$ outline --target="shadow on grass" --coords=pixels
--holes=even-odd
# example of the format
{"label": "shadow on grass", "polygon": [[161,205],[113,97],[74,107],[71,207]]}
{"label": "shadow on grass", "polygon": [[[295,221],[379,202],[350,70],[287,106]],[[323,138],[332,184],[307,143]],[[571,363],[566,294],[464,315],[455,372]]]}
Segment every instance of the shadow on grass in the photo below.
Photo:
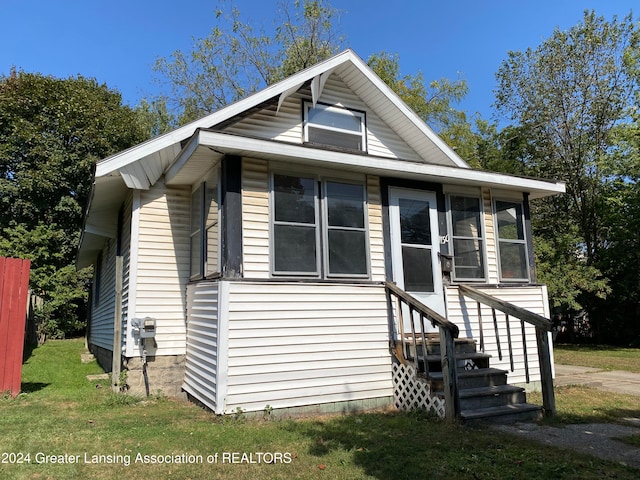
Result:
{"label": "shadow on grass", "polygon": [[49,383],[33,382],[22,382],[21,385],[21,392],[24,393],[33,393],[42,390],[50,385]]}
{"label": "shadow on grass", "polygon": [[[380,479],[399,478],[427,478],[438,473],[442,461],[451,455],[447,438],[454,436],[459,437],[460,453],[463,449],[464,435],[460,426],[447,424],[421,412],[407,414],[403,413],[369,414],[340,417],[301,425],[304,434],[313,441],[308,454],[318,457],[318,463],[328,463],[327,468],[332,469],[340,468],[342,462],[346,464],[352,462],[361,467],[367,475]],[[456,477],[455,472],[451,472],[452,478]]]}

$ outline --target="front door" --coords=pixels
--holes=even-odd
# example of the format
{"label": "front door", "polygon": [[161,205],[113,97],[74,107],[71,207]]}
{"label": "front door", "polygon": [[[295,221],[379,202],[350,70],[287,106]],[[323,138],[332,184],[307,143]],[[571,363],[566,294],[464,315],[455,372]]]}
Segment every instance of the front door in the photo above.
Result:
{"label": "front door", "polygon": [[445,309],[441,269],[438,254],[439,245],[438,216],[435,192],[398,188],[389,188],[389,215],[391,226],[391,246],[394,281],[399,286],[437,313],[445,316]]}

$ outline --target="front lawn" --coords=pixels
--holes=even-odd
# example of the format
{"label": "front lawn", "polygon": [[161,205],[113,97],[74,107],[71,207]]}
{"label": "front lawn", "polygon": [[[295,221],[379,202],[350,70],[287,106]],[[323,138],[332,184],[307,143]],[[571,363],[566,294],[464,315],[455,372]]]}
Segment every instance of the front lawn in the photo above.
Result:
{"label": "front lawn", "polygon": [[154,478],[199,479],[399,479],[493,479],[497,478],[566,479],[638,478],[638,470],[557,448],[552,448],[497,432],[446,424],[425,414],[396,412],[300,419],[271,419],[265,411],[265,419],[247,419],[242,415],[220,418],[192,404],[157,397],[142,399],[111,393],[107,382],[88,382],[85,375],[101,372],[95,363],[81,365],[82,340],[51,341],[33,352],[23,369],[23,394],[14,399],[4,396],[0,401],[0,479],[108,479],[115,478],[138,479]]}
{"label": "front lawn", "polygon": [[554,346],[554,355],[556,363],[570,365],[575,365],[598,368],[606,370],[621,370],[640,373],[640,348],[625,348],[608,346],[590,345],[578,345],[560,344]]}

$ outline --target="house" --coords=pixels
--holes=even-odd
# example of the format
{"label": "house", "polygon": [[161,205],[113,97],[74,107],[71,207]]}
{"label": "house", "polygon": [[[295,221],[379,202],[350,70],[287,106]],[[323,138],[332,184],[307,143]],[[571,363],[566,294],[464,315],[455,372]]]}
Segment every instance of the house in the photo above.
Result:
{"label": "house", "polygon": [[[461,337],[478,340],[495,367],[506,369],[509,383],[536,385],[540,382],[534,330],[529,324],[492,325],[495,309],[463,295],[460,284],[490,294],[492,298],[549,318],[545,286],[537,284],[529,215],[529,200],[564,192],[563,183],[473,170],[449,147],[352,51],[347,50],[204,118],[98,162],[77,260],[78,267],[95,265],[88,334],[90,348],[106,368],[124,369],[131,390],[174,394],[183,391],[218,414],[268,409],[339,410],[380,407],[398,402],[397,374],[408,376],[403,367],[419,360],[415,348],[395,348],[397,344],[427,337],[438,317],[456,325]],[[428,320],[421,338],[409,319],[417,311],[424,311]],[[419,303],[392,303],[393,285]],[[512,348],[511,337],[522,332],[520,345]],[[509,355],[506,351],[505,328],[509,330]]]}

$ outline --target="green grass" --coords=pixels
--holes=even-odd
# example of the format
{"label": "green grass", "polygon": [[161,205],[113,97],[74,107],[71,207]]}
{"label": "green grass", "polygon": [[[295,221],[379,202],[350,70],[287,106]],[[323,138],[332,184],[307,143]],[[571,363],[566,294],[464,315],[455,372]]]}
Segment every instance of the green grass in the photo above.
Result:
{"label": "green grass", "polygon": [[562,344],[554,346],[554,355],[556,363],[570,365],[575,365],[598,368],[605,370],[622,370],[631,372],[640,373],[640,348],[623,348],[607,346],[581,345],[572,345]]}
{"label": "green grass", "polygon": [[[85,379],[86,374],[101,372],[95,363],[82,365],[79,358],[84,344],[80,341],[52,341],[33,351],[23,370],[24,392],[15,399],[0,398],[0,452],[10,463],[0,463],[0,479],[109,479],[113,478],[240,479],[440,479],[491,479],[496,478],[567,479],[638,478],[638,470],[557,448],[552,448],[497,432],[451,425],[420,413],[376,413],[348,416],[334,416],[295,420],[252,420],[240,417],[217,417],[192,404],[157,397],[145,399],[112,394],[106,380],[101,388]],[[134,462],[140,456],[192,455],[201,462],[163,464]],[[253,461],[257,461],[259,453],[282,454],[283,461],[272,463],[242,463],[242,453],[253,454]],[[77,457],[81,462],[62,464],[42,461],[42,455]],[[113,456],[117,462],[112,464],[84,463],[85,453],[90,461],[94,455]],[[558,395],[559,410],[572,402],[573,390],[566,390],[567,396]],[[617,398],[619,413],[633,408],[628,399]],[[30,454],[30,463],[15,464],[19,454]],[[223,462],[223,454],[229,455],[239,453],[236,463]],[[216,455],[218,463],[207,463],[207,457]],[[122,462],[128,458],[132,463],[127,466]]]}

